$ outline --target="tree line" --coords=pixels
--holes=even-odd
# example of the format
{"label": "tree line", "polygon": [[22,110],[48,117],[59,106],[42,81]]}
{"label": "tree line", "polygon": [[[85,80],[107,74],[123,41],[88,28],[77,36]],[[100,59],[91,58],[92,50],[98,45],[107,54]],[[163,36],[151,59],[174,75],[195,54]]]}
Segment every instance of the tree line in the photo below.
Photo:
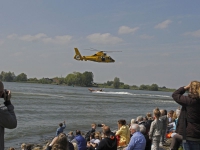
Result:
{"label": "tree line", "polygon": [[102,83],[97,83],[93,82],[94,74],[91,72],[86,71],[82,73],[78,72],[74,72],[69,74],[65,77],[44,78],[39,79],[35,78],[28,78],[26,74],[24,73],[20,73],[19,75],[15,75],[15,73],[13,72],[6,72],[2,71],[0,75],[0,79],[1,81],[10,82],[25,82],[32,83],[51,84],[64,84],[70,86],[74,86],[93,87],[107,88],[126,89],[141,90],[160,91],[158,90],[166,91],[170,91],[174,89],[169,89],[164,86],[162,87],[160,87],[156,84],[149,85],[145,85],[143,84],[139,86],[135,85],[129,85],[122,82],[119,81],[121,80],[117,77],[115,77],[113,81],[109,81]]}

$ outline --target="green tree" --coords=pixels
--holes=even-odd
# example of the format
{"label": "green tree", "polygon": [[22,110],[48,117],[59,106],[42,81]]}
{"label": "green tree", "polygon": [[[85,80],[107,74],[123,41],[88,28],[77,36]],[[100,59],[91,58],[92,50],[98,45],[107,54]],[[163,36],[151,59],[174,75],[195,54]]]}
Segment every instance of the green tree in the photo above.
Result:
{"label": "green tree", "polygon": [[19,74],[18,76],[16,76],[15,80],[18,81],[27,81],[27,75],[24,73]]}
{"label": "green tree", "polygon": [[6,72],[2,71],[1,73],[2,81],[10,82],[14,81],[15,77],[15,75],[13,71],[12,73],[9,71],[10,72]]}
{"label": "green tree", "polygon": [[113,87],[117,89],[120,87],[120,79],[116,77],[114,78]]}
{"label": "green tree", "polygon": [[124,84],[123,87],[123,89],[130,89],[130,86],[128,84]]}
{"label": "green tree", "polygon": [[142,84],[141,86],[140,84],[139,90],[149,90],[149,85],[146,85]]}
{"label": "green tree", "polygon": [[75,84],[75,81],[74,74],[68,74],[65,79],[65,83],[69,85],[70,86]]}
{"label": "green tree", "polygon": [[113,81],[107,81],[106,85],[107,84],[109,86],[111,86],[113,83]]}
{"label": "green tree", "polygon": [[88,86],[92,86],[93,80],[93,73],[91,72],[85,71],[82,75],[82,85],[88,87]]}
{"label": "green tree", "polygon": [[158,91],[158,85],[156,84],[152,84],[149,88],[149,90],[154,91]]}

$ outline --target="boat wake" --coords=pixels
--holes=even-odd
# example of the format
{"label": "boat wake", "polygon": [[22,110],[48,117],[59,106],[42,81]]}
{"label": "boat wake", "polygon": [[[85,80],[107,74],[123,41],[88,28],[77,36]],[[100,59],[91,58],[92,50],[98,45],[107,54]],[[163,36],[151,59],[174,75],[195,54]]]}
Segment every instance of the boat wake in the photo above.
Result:
{"label": "boat wake", "polygon": [[98,91],[94,91],[91,93],[104,94],[111,94],[118,95],[116,94],[123,95],[130,95],[142,97],[144,96],[147,97],[164,97],[168,98],[171,96],[163,95],[157,95],[151,94],[153,95],[149,94],[137,94],[126,92],[112,92]]}
{"label": "boat wake", "polygon": [[64,96],[56,95],[43,93],[30,93],[16,92],[12,92],[18,94],[29,95],[42,96],[56,97],[64,98]]}
{"label": "boat wake", "polygon": [[111,92],[97,91],[93,91],[92,93],[105,94],[115,94],[128,95],[134,95],[132,93],[126,92]]}

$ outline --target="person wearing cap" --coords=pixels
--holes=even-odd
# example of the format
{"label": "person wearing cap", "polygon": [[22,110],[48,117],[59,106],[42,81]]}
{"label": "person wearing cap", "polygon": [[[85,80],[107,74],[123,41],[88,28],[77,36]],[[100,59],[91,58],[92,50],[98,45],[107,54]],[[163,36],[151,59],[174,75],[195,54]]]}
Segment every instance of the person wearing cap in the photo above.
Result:
{"label": "person wearing cap", "polygon": [[4,98],[4,101],[5,99],[4,105],[0,105],[0,150],[3,150],[4,148],[4,136],[5,128],[12,129],[16,128],[17,126],[17,121],[14,110],[14,106],[12,105],[10,100],[11,98],[11,91],[8,90],[4,90],[4,86],[2,82],[0,80],[0,98]]}

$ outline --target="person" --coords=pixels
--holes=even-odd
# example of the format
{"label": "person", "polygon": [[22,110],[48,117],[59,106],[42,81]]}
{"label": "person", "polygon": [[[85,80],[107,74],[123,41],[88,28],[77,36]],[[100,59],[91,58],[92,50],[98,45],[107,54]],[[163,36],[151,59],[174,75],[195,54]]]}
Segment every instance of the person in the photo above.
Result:
{"label": "person", "polygon": [[3,150],[4,148],[4,136],[5,128],[12,129],[16,128],[17,126],[17,121],[16,116],[14,111],[14,107],[11,103],[10,98],[11,100],[11,91],[9,90],[4,90],[4,86],[2,82],[0,80],[0,98],[4,98],[5,101],[3,106],[2,104],[0,107],[0,150]]}
{"label": "person", "polygon": [[130,132],[129,128],[126,124],[126,121],[124,120],[118,120],[118,129],[116,133],[114,134],[117,136],[119,136],[118,146],[120,147],[127,146],[130,140]]}
{"label": "person", "polygon": [[61,149],[64,150],[74,150],[74,147],[72,143],[68,141],[67,137],[65,133],[60,133],[58,136],[54,137],[54,139],[50,142],[52,143],[49,143],[46,149],[47,150]]}
{"label": "person", "polygon": [[66,127],[65,120],[63,123],[59,123],[59,128],[57,128],[56,132],[56,136],[57,136],[61,133],[63,132]]}
{"label": "person", "polygon": [[[199,118],[200,110],[200,82],[196,81],[191,81],[187,86],[181,87],[175,91],[172,95],[173,100],[182,106],[180,114],[177,125],[177,129],[178,131],[177,133],[181,131],[181,135],[183,136],[183,144],[184,150],[193,150],[200,149],[200,116]],[[187,90],[189,92],[188,95],[184,95],[184,94]]]}
{"label": "person", "polygon": [[76,134],[75,138],[70,142],[74,143],[73,142],[77,143],[78,146],[78,150],[86,150],[87,148],[87,142],[83,136],[81,135],[81,131],[80,130],[76,130]]}
{"label": "person", "polygon": [[25,143],[22,143],[21,146],[21,150],[26,150],[26,146],[27,147]]}
{"label": "person", "polygon": [[159,146],[163,146],[163,145],[165,142],[165,136],[167,131],[168,119],[167,114],[167,110],[161,109],[160,111],[161,115],[160,120],[161,120],[163,125],[162,128],[160,142]]}
{"label": "person", "polygon": [[175,112],[172,110],[171,109],[168,113],[168,123],[170,123],[174,122],[173,113]]}
{"label": "person", "polygon": [[117,140],[114,135],[111,131],[109,126],[104,125],[102,128],[103,128],[103,132],[104,138],[100,141],[98,146],[97,146],[96,150],[117,150]]}
{"label": "person", "polygon": [[68,134],[68,141],[70,141],[71,142],[74,138],[75,137],[73,133],[73,131],[70,131]]}
{"label": "person", "polygon": [[138,124],[132,124],[130,128],[132,136],[130,141],[127,147],[122,150],[145,150],[146,142],[146,140],[144,136],[140,131],[140,128]]}
{"label": "person", "polygon": [[11,146],[9,150],[14,150],[16,149],[12,147]]}
{"label": "person", "polygon": [[90,136],[93,132],[94,134],[96,129],[96,125],[97,124],[93,123],[91,125],[91,130],[88,131],[85,136],[86,141],[90,141]]}
{"label": "person", "polygon": [[146,127],[143,125],[139,125],[140,131],[144,136],[146,140],[146,143],[145,150],[151,150],[151,140],[149,138],[148,134],[146,132]]}
{"label": "person", "polygon": [[163,124],[159,119],[159,118],[161,114],[159,108],[155,108],[153,111],[155,119],[154,120],[151,124],[151,125],[149,133],[149,139],[152,140],[152,148],[150,149],[155,150],[159,150],[159,148],[160,138],[162,134]]}

